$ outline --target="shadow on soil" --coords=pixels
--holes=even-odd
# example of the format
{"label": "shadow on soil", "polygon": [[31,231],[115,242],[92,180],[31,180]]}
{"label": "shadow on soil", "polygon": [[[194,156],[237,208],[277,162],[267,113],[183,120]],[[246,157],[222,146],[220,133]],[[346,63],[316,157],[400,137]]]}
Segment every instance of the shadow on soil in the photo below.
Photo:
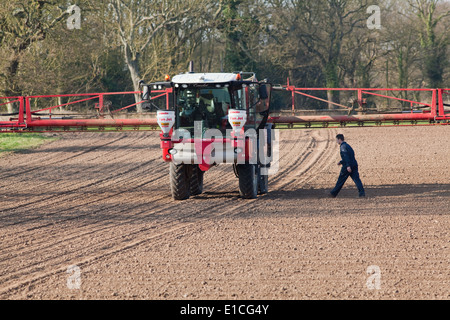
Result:
{"label": "shadow on soil", "polygon": [[[293,215],[309,215],[307,207],[315,206],[315,202],[322,203],[329,200],[331,204],[347,201],[354,204],[349,210],[365,208],[364,201],[357,198],[357,190],[352,188],[344,189],[337,199],[330,199],[328,195],[329,189],[274,190],[256,200],[245,200],[240,198],[237,191],[223,191],[219,192],[207,191],[203,194],[186,201],[174,201],[170,196],[170,191],[158,189],[146,185],[137,190],[124,185],[119,192],[125,194],[131,199],[136,199],[135,203],[116,198],[105,191],[99,189],[97,195],[105,198],[91,202],[84,202],[85,190],[79,190],[72,192],[48,192],[44,194],[51,200],[65,194],[69,194],[73,196],[69,205],[62,203],[54,203],[50,206],[43,206],[36,196],[42,195],[38,189],[33,194],[13,193],[8,193],[6,189],[0,190],[0,201],[15,202],[27,196],[31,196],[32,202],[27,205],[0,210],[0,224],[4,227],[18,224],[27,225],[33,225],[30,230],[45,227],[61,221],[74,221],[88,223],[94,222],[107,224],[120,222],[140,224],[146,222],[171,220],[175,218],[180,220],[191,221],[198,221],[214,218],[215,213],[219,214],[224,210],[222,201],[232,200],[229,203],[231,207],[236,204],[237,218],[256,217],[261,210],[266,211],[263,215],[272,213],[271,208],[275,208],[285,202],[299,206],[299,211],[292,212]],[[419,206],[424,202],[432,202],[437,200],[436,206],[447,206],[450,199],[450,184],[424,184],[416,185],[407,184],[403,185],[366,186],[368,201],[375,200],[396,203],[407,203]],[[202,215],[203,210],[213,210],[217,205],[218,211],[206,216]],[[156,201],[150,196],[146,199],[145,195],[154,195],[159,194],[162,198]],[[199,210],[183,210],[188,207],[195,207]],[[330,213],[322,212],[319,217]],[[306,208],[305,213],[300,208]],[[432,209],[428,214],[434,214]],[[448,214],[440,210],[441,214]],[[298,200],[293,202],[285,200]],[[333,205],[328,209],[333,210]]]}
{"label": "shadow on soil", "polygon": [[[420,184],[416,185],[408,184],[402,184],[398,185],[387,185],[374,187],[370,186],[365,187],[366,192],[368,199],[377,198],[383,198],[385,197],[394,198],[406,196],[413,196],[414,198],[427,197],[450,197],[450,184]],[[282,199],[314,199],[329,198],[330,189],[300,189],[292,191],[278,190],[272,191],[266,196],[272,200],[277,198]],[[344,188],[336,199],[342,198],[347,199],[358,198],[358,193],[356,189],[350,188]]]}

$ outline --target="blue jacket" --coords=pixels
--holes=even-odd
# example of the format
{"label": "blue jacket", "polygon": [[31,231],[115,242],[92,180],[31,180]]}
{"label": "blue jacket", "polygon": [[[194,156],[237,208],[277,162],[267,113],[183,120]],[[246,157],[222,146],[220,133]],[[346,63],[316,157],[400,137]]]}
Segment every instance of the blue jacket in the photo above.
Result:
{"label": "blue jacket", "polygon": [[340,147],[340,152],[342,160],[341,163],[342,164],[344,168],[350,167],[354,168],[358,166],[358,162],[356,160],[354,151],[350,145],[345,142],[343,142]]}

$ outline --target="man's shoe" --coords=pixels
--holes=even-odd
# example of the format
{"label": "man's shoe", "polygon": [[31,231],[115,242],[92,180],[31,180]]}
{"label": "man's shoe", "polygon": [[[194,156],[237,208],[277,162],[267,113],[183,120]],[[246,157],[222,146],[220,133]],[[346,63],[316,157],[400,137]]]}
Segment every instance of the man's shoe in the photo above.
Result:
{"label": "man's shoe", "polygon": [[332,198],[336,198],[337,196],[331,193],[329,193],[329,197]]}
{"label": "man's shoe", "polygon": [[359,198],[362,199],[366,199],[366,195],[360,195]]}

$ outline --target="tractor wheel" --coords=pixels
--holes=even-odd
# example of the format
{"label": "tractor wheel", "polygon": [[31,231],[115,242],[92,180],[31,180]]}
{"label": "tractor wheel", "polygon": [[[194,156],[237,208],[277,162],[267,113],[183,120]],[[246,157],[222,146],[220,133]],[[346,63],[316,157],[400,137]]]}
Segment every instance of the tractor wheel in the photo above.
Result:
{"label": "tractor wheel", "polygon": [[203,193],[203,186],[204,172],[200,169],[198,165],[193,165],[191,170],[190,183],[190,189],[191,195],[199,195]]}
{"label": "tractor wheel", "polygon": [[190,174],[189,176],[190,171],[188,166],[183,164],[177,166],[173,161],[170,165],[170,184],[173,200],[187,200],[190,196]]}
{"label": "tractor wheel", "polygon": [[239,184],[240,194],[242,198],[247,199],[256,199],[258,194],[258,178],[257,165],[251,164],[243,164],[241,165],[237,165],[237,169],[239,177]]}
{"label": "tractor wheel", "polygon": [[261,172],[261,166],[258,171],[259,189],[259,193],[262,194],[267,194],[268,192],[268,175],[262,175]]}

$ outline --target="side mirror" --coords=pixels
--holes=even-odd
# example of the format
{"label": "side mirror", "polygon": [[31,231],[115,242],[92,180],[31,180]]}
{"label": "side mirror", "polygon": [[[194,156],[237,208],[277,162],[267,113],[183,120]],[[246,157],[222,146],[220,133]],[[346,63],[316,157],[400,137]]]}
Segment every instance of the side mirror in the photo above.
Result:
{"label": "side mirror", "polygon": [[257,111],[260,115],[264,116],[269,115],[268,114],[270,107],[270,102],[272,89],[272,85],[271,84],[266,82],[261,82],[259,88],[259,107],[257,107]]}
{"label": "side mirror", "polygon": [[268,87],[264,84],[262,84],[259,88],[259,95],[261,100],[267,100],[269,98],[269,94],[267,88]]}
{"label": "side mirror", "polygon": [[145,85],[143,81],[142,82],[141,80],[140,85],[142,88],[142,94],[141,96],[142,100],[147,101],[151,100],[150,95],[151,97],[151,89],[149,85]]}

